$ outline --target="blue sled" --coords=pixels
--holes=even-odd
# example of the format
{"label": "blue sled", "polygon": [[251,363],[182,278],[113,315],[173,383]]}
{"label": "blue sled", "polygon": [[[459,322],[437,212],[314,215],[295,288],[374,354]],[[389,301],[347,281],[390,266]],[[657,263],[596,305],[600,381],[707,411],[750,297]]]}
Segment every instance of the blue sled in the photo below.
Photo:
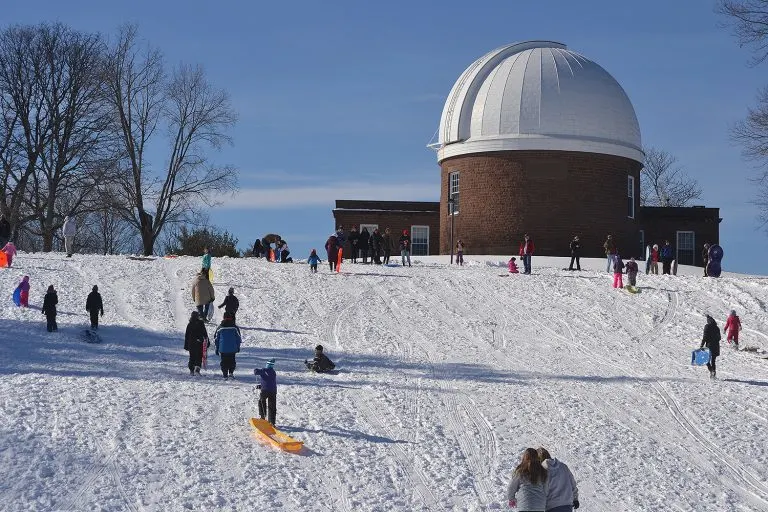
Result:
{"label": "blue sled", "polygon": [[708,349],[703,348],[692,351],[692,355],[691,364],[700,366],[709,363],[710,359],[710,353]]}
{"label": "blue sled", "polygon": [[16,306],[19,307],[21,306],[21,301],[20,294],[21,290],[18,286],[14,291],[13,296],[13,301]]}

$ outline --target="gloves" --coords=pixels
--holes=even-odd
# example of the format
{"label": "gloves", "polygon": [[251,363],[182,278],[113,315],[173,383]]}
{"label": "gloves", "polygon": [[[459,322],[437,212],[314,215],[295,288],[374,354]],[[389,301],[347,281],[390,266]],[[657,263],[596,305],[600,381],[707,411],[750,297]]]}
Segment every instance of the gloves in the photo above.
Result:
{"label": "gloves", "polygon": [[573,507],[574,509],[578,509],[580,505],[578,500],[574,500],[573,503]]}
{"label": "gloves", "polygon": [[511,500],[510,499],[508,504],[510,508],[516,508],[516,500],[514,499]]}

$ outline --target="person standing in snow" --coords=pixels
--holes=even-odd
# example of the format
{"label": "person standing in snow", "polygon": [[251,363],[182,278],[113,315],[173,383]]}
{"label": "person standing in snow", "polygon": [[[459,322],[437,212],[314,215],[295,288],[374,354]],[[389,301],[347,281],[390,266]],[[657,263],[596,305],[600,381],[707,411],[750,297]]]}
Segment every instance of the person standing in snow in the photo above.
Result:
{"label": "person standing in snow", "polygon": [[720,331],[713,317],[706,315],[706,324],[704,330],[702,342],[700,348],[708,347],[710,354],[710,360],[707,364],[711,379],[716,379],[716,359],[720,354],[720,344],[721,336]]}
{"label": "person standing in snow", "polygon": [[728,343],[733,342],[736,350],[738,350],[739,344],[739,333],[742,328],[741,324],[740,319],[737,315],[735,310],[731,310],[730,314],[725,323],[723,332],[727,332],[727,338]]}
{"label": "person standing in snow", "polygon": [[197,308],[199,314],[202,320],[206,321],[210,305],[215,299],[215,293],[212,285],[208,279],[208,273],[203,269],[197,276],[192,287],[192,298]]}
{"label": "person standing in snow", "polygon": [[86,303],[86,309],[90,314],[91,329],[98,329],[99,315],[103,316],[104,313],[103,308],[103,304],[101,296],[98,291],[98,286],[94,285],[90,294],[88,295]]}
{"label": "person standing in snow", "polygon": [[65,216],[62,228],[62,234],[64,238],[65,242],[65,248],[67,255],[67,257],[71,257],[73,253],[74,238],[76,234],[76,226],[75,219],[69,216]]}
{"label": "person standing in snow", "polygon": [[548,489],[546,503],[546,512],[572,512],[572,510],[579,508],[580,504],[578,498],[578,490],[576,482],[568,466],[557,459],[552,457],[545,448],[541,447],[537,449],[538,457],[548,474]]}
{"label": "person standing in snow", "polygon": [[312,273],[317,273],[317,268],[320,261],[321,261],[315,249],[312,249],[307,261],[310,266],[310,269]]}
{"label": "person standing in snow", "polygon": [[210,282],[211,256],[208,247],[204,247],[204,253],[202,257],[202,266],[201,271],[206,273],[206,277]]}
{"label": "person standing in snow", "polygon": [[515,469],[507,490],[507,495],[509,502],[509,506],[513,508],[517,507],[520,511],[535,512],[545,512],[547,504],[548,484],[548,473],[539,460],[537,452],[534,448],[526,448],[523,454],[521,462]]}
{"label": "person standing in snow", "polygon": [[709,252],[710,244],[708,243],[703,244],[702,256],[704,271],[704,277],[708,277],[707,267],[709,258]]}
{"label": "person standing in snow", "polygon": [[[337,230],[335,234],[337,240],[337,244],[339,248],[339,250],[343,251],[347,238],[346,234],[345,234],[343,225],[340,225]],[[342,256],[343,259],[343,253]]]}
{"label": "person standing in snow", "polygon": [[392,244],[392,238],[390,228],[387,227],[382,238],[382,246],[384,254],[383,263],[385,265],[389,264],[391,254],[393,245]]}
{"label": "person standing in snow", "polygon": [[47,325],[47,332],[57,332],[57,324],[56,319],[57,311],[56,306],[58,302],[57,293],[55,290],[53,285],[50,284],[45,295],[42,309],[42,313],[46,315]]}
{"label": "person standing in snow", "polygon": [[375,265],[382,265],[381,257],[383,238],[378,228],[375,228],[372,233],[370,238],[371,254],[371,258]]}
{"label": "person standing in snow", "polygon": [[658,263],[660,259],[660,252],[658,244],[653,244],[650,256],[651,264],[651,273],[658,276]]}
{"label": "person standing in snow", "polygon": [[191,312],[190,319],[185,332],[184,350],[189,352],[188,367],[191,375],[200,375],[200,371],[204,352],[208,349],[208,337],[207,330],[204,323],[200,317],[198,311],[195,310]]}
{"label": "person standing in snow", "polygon": [[358,245],[360,252],[363,264],[368,264],[368,260],[370,239],[370,234],[367,227],[363,227],[358,237]]}
{"label": "person standing in snow", "polygon": [[464,244],[461,239],[458,239],[458,240],[456,244],[456,262],[459,266],[463,266],[464,258],[463,260],[464,250]]}
{"label": "person standing in snow", "polygon": [[242,340],[240,330],[235,324],[231,314],[225,313],[221,323],[215,332],[214,339],[216,350],[216,355],[220,355],[221,360],[220,365],[224,378],[234,378],[233,373],[236,367],[236,355],[240,350]]}
{"label": "person standing in snow", "polygon": [[325,248],[327,253],[328,262],[330,267],[332,273],[335,269],[338,258],[338,254],[339,250],[341,250],[338,244],[338,240],[336,235],[331,235],[328,239],[325,244]]}
{"label": "person standing in snow", "polygon": [[11,226],[4,213],[0,217],[0,247],[4,246],[9,240],[11,236]]}
{"label": "person standing in snow", "polygon": [[25,275],[22,280],[16,288],[19,292],[19,302],[17,305],[25,308],[29,306],[29,292],[30,288],[29,279],[30,279],[28,275]]}
{"label": "person standing in snow", "polygon": [[12,267],[12,263],[15,256],[17,252],[15,245],[12,241],[8,241],[3,247],[1,251],[5,253],[7,261],[7,266],[8,268]]}
{"label": "person standing in snow", "polygon": [[647,276],[650,272],[651,268],[651,254],[652,248],[651,244],[646,245],[645,260],[645,273]]}
{"label": "person standing in snow", "polygon": [[663,274],[671,275],[671,269],[674,258],[674,253],[673,249],[668,240],[666,240],[664,245],[661,249],[660,253],[662,264],[663,270]]}
{"label": "person standing in snow", "polygon": [[519,255],[523,261],[524,271],[523,273],[530,275],[531,273],[531,260],[535,250],[534,244],[528,234],[525,234],[523,242],[521,242],[519,249]]}
{"label": "person standing in snow", "polygon": [[234,294],[234,288],[230,287],[227,295],[222,303],[218,307],[218,309],[225,308],[225,314],[229,313],[231,316],[233,321],[236,322],[236,314],[239,308],[239,301]]}
{"label": "person standing in snow", "polygon": [[281,263],[282,261],[282,256],[283,244],[282,240],[278,240],[275,244],[276,245],[275,250],[275,262],[277,263]]}
{"label": "person standing in snow", "polygon": [[357,263],[358,252],[359,250],[358,246],[359,234],[356,226],[352,226],[348,238],[349,243],[350,241],[350,257],[353,264]]}
{"label": "person standing in snow", "polygon": [[574,236],[573,240],[570,242],[570,246],[571,258],[568,270],[573,271],[574,261],[576,264],[576,270],[580,271],[580,259],[581,245],[578,236]]}
{"label": "person standing in snow", "polygon": [[261,390],[258,404],[260,419],[267,419],[272,426],[275,426],[276,416],[276,395],[277,391],[276,374],[274,369],[275,359],[271,359],[267,361],[264,369],[254,369],[254,374],[260,378],[260,383],[257,387]]}
{"label": "person standing in snow", "polygon": [[636,280],[639,269],[634,257],[631,257],[630,261],[626,263],[626,271],[628,278],[629,286],[636,287]]}
{"label": "person standing in snow", "polygon": [[292,263],[293,259],[290,255],[289,247],[286,241],[282,239],[281,244],[281,257],[280,262],[285,263]]}
{"label": "person standing in snow", "polygon": [[399,237],[399,245],[401,254],[402,266],[404,267],[407,261],[409,267],[411,267],[411,261],[410,257],[411,251],[411,239],[409,235],[407,230],[403,230],[403,234]]}
{"label": "person standing in snow", "polygon": [[334,369],[335,365],[324,352],[324,347],[318,344],[315,348],[314,358],[310,364],[305,358],[304,362],[307,369],[320,373],[330,371]]}
{"label": "person standing in snow", "polygon": [[617,251],[613,258],[613,273],[614,277],[613,284],[613,288],[623,288],[623,280],[622,278],[623,270],[625,266],[620,256]]}
{"label": "person standing in snow", "polygon": [[607,272],[612,272],[614,265],[614,258],[617,251],[615,242],[614,241],[612,235],[608,234],[606,240],[604,243],[604,248],[607,260]]}
{"label": "person standing in snow", "polygon": [[261,257],[263,250],[263,248],[262,243],[260,239],[257,239],[254,244],[253,246],[252,253],[254,257],[259,258]]}

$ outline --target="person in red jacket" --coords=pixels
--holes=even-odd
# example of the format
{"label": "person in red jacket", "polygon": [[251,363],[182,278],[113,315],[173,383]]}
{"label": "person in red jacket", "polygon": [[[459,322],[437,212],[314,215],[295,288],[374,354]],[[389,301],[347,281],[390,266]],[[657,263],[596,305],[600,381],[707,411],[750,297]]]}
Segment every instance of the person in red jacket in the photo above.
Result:
{"label": "person in red jacket", "polygon": [[530,238],[528,234],[524,234],[524,241],[520,245],[519,251],[519,255],[523,261],[524,269],[524,274],[531,274],[531,258],[534,252],[535,248],[533,241]]}
{"label": "person in red jacket", "polygon": [[733,341],[735,347],[738,351],[738,344],[739,332],[742,328],[740,320],[735,311],[736,310],[732,310],[730,314],[725,323],[723,332],[727,332],[727,340],[730,344]]}

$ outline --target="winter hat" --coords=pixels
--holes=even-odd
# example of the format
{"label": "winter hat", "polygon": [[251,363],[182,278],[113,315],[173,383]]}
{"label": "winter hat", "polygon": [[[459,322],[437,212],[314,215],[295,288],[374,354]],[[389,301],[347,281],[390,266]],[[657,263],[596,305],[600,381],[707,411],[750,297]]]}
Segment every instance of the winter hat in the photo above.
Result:
{"label": "winter hat", "polygon": [[53,285],[49,285],[48,289],[46,290],[49,292],[54,292],[55,290]]}
{"label": "winter hat", "polygon": [[406,235],[408,234],[408,231],[407,230],[403,230],[403,234]]}
{"label": "winter hat", "polygon": [[266,368],[273,368],[275,364],[275,360],[273,357],[272,359],[268,360],[266,364]]}
{"label": "winter hat", "polygon": [[731,310],[730,314],[733,316],[736,316],[736,312],[735,310]]}
{"label": "winter hat", "polygon": [[30,276],[26,275],[23,277],[23,281],[28,282],[30,278],[28,277]]}
{"label": "winter hat", "polygon": [[98,290],[98,286],[96,285],[94,285],[92,289],[93,292],[97,292]]}
{"label": "winter hat", "polygon": [[232,287],[230,287],[228,291],[229,295],[233,295],[234,293],[234,288]]}
{"label": "winter hat", "polygon": [[659,248],[657,244],[654,244],[653,247],[654,250],[658,250]]}
{"label": "winter hat", "polygon": [[322,352],[324,349],[322,345],[320,344],[318,344],[315,348],[316,351],[318,351]]}
{"label": "winter hat", "polygon": [[197,310],[193,310],[191,313],[190,319],[193,320],[198,319],[199,317],[199,313]]}

